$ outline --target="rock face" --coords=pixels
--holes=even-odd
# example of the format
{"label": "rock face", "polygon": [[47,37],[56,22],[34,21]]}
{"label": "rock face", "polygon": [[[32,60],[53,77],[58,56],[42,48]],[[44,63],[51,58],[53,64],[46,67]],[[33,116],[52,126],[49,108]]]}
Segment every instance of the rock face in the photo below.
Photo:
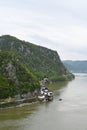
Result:
{"label": "rock face", "polygon": [[[5,51],[14,52],[16,54],[17,58],[18,61],[26,66],[27,68],[28,69],[40,80],[44,78],[45,77],[46,77],[52,81],[65,80],[69,80],[73,78],[73,75],[66,70],[68,69],[66,69],[61,61],[59,56],[57,52],[50,49],[44,48],[46,47],[37,46],[33,44],[28,42],[22,41],[14,37],[7,35],[5,35],[0,37],[0,49],[1,53],[3,51],[7,52]],[[11,64],[10,62],[7,67],[7,71],[12,69],[13,72],[14,70],[14,73],[15,74],[15,70]],[[14,77],[16,76],[12,74],[11,70],[9,73],[10,76],[11,74]]]}
{"label": "rock face", "polygon": [[12,64],[12,62],[9,62],[6,67],[5,70],[5,74],[3,75],[6,75],[7,73],[8,77],[15,79],[16,77],[16,69]]}
{"label": "rock face", "polygon": [[35,90],[40,88],[40,86],[39,82],[35,76],[25,67],[27,66],[25,66],[18,61],[15,54],[11,52],[0,52],[0,93],[1,91],[0,96],[0,98],[6,98],[10,96],[13,97],[16,95],[19,95],[17,94],[21,95],[25,93],[27,93],[35,91]]}

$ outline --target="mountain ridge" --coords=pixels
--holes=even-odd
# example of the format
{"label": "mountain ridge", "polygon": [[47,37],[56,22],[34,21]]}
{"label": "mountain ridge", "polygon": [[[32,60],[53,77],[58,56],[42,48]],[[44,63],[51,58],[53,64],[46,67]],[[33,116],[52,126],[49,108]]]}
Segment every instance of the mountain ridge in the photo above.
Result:
{"label": "mountain ridge", "polygon": [[20,40],[13,36],[7,35],[5,35],[0,37],[0,51],[11,51],[17,54],[17,57],[20,62],[24,64],[25,64],[26,67],[40,80],[45,77],[48,77],[51,81],[66,80],[67,80],[73,77],[71,73],[69,73],[69,72],[64,66],[60,59],[59,55],[58,55],[57,51],[52,50],[45,47],[43,47],[33,44],[32,43]]}
{"label": "mountain ridge", "polygon": [[64,60],[63,63],[68,70],[75,73],[87,73],[87,60]]}

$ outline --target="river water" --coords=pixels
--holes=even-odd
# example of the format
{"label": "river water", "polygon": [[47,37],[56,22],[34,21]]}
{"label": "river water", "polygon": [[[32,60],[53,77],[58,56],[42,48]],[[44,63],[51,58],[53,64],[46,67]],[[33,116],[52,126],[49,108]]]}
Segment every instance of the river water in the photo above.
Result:
{"label": "river water", "polygon": [[[50,89],[53,89],[54,93],[54,97],[53,101],[49,102],[32,104],[31,106],[27,106],[11,109],[4,110],[0,110],[0,130],[87,130],[87,75],[85,74],[76,74],[76,79],[70,82],[57,83],[50,85]],[[60,98],[62,98],[62,101],[59,101]]]}

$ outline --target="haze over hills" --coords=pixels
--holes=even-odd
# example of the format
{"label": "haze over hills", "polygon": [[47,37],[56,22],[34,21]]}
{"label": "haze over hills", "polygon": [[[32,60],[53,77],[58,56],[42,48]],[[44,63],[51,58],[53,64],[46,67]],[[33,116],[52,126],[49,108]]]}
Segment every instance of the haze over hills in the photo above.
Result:
{"label": "haze over hills", "polygon": [[57,52],[47,48],[35,45],[31,43],[20,40],[15,37],[9,35],[5,35],[0,37],[0,65],[0,90],[2,91],[2,95],[1,93],[0,98],[11,96],[17,94],[25,93],[31,91],[31,92],[40,87],[39,80],[41,80],[46,77],[51,81],[61,81],[70,80],[74,78],[73,74],[72,74],[66,69],[61,61],[59,56]]}
{"label": "haze over hills", "polygon": [[83,60],[74,61],[70,60],[66,60],[64,61],[63,62],[63,63],[68,70],[75,73],[87,73],[87,60],[81,61]]}

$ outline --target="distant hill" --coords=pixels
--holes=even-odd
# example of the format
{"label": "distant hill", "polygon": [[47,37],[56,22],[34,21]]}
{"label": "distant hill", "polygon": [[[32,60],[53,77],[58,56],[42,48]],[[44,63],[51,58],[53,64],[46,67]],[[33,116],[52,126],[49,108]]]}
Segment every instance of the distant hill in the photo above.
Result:
{"label": "distant hill", "polygon": [[59,56],[57,52],[50,49],[47,49],[47,48],[35,45],[29,42],[27,42],[20,40],[15,37],[9,35],[5,35],[0,37],[0,51],[3,52],[14,52],[16,55],[18,61],[26,66],[26,68],[34,74],[38,79],[39,80],[44,79],[42,78],[47,77],[52,81],[65,80],[69,80],[73,78],[73,75],[66,70],[68,69],[66,69],[61,61]]}
{"label": "distant hill", "polygon": [[66,60],[64,61],[63,62],[63,63],[68,70],[75,73],[87,73],[87,61],[86,60],[84,61],[74,61],[70,60]]}

